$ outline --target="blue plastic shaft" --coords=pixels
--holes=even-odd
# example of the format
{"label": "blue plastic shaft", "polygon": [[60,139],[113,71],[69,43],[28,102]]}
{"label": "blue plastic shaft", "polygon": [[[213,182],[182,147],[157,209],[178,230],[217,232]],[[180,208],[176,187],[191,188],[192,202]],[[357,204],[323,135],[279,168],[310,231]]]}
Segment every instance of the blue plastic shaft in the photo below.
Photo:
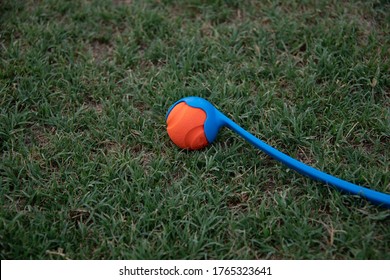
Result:
{"label": "blue plastic shaft", "polygon": [[220,117],[225,126],[226,126],[237,133],[250,143],[270,156],[286,165],[296,171],[311,178],[336,187],[351,194],[358,195],[377,204],[390,208],[390,195],[372,190],[340,179],[320,171],[301,162],[290,157],[265,143],[241,127],[223,114],[221,113]]}

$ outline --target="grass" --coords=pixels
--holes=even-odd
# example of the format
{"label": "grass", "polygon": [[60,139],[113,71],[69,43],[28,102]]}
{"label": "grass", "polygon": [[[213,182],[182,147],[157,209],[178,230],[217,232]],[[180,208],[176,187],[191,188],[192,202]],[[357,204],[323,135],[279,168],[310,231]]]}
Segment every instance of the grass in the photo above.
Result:
{"label": "grass", "polygon": [[254,148],[228,130],[222,130],[215,143],[200,151],[179,150],[168,138],[165,126],[165,113],[171,104],[182,97],[193,95],[205,97],[238,123],[271,145],[308,164],[349,181],[383,192],[390,193],[390,118],[389,3],[385,1],[224,1],[220,0],[150,1],[118,1],[2,0],[0,6],[0,253],[3,259],[390,259],[390,212],[357,197],[349,196],[293,172]]}

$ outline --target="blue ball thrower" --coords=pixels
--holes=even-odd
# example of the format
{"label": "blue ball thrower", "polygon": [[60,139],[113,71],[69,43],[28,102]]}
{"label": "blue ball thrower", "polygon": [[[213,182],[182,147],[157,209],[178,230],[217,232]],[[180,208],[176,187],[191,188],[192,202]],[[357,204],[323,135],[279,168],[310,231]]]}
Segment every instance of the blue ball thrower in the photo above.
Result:
{"label": "blue ball thrower", "polygon": [[340,179],[318,170],[290,157],[265,143],[238,125],[218,110],[209,102],[203,98],[195,97],[186,97],[173,104],[169,109],[166,116],[168,133],[173,142],[181,148],[190,149],[199,149],[204,147],[213,142],[216,138],[220,128],[226,126],[237,133],[250,143],[270,156],[286,165],[292,169],[306,176],[337,188],[348,193],[362,197],[378,205],[390,208],[390,195],[359,186]]}

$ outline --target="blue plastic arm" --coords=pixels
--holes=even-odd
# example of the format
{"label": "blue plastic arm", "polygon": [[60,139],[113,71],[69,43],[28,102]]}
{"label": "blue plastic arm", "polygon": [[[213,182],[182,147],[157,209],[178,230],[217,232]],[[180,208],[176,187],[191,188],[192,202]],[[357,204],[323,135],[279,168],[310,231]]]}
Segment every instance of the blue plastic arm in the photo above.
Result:
{"label": "blue plastic arm", "polygon": [[390,195],[369,189],[340,179],[318,170],[292,158],[265,143],[238,125],[230,119],[223,115],[225,125],[237,133],[250,143],[270,156],[286,165],[292,169],[302,174],[311,178],[325,183],[326,184],[332,185],[348,193],[358,195],[373,202],[373,203],[385,206],[390,208]]}

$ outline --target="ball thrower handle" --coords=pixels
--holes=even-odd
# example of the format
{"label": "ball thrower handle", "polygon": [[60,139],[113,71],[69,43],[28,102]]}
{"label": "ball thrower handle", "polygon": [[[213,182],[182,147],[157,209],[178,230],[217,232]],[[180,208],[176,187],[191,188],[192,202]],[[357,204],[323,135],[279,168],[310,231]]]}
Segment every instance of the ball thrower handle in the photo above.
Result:
{"label": "ball thrower handle", "polygon": [[369,189],[343,180],[318,170],[299,161],[283,153],[262,141],[244,129],[220,112],[218,111],[221,114],[218,114],[225,126],[229,128],[238,134],[251,144],[278,161],[279,161],[292,169],[308,177],[322,182],[326,184],[331,185],[350,194],[358,195],[376,204],[390,208],[390,195]]}

